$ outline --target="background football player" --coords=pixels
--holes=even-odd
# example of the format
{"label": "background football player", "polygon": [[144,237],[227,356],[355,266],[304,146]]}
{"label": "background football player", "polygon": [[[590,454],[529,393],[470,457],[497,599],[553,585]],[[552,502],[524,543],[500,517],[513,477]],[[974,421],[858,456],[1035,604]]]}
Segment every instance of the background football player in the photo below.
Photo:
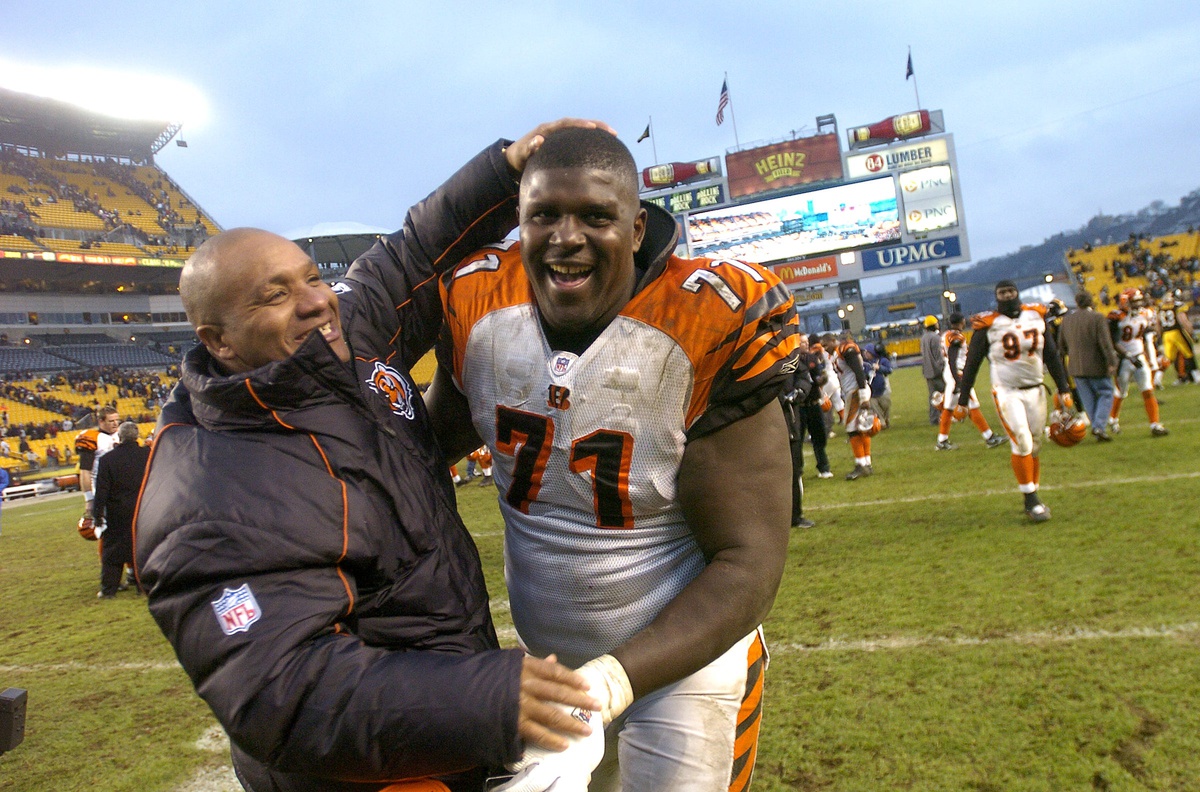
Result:
{"label": "background football player", "polygon": [[1192,325],[1182,303],[1171,292],[1163,297],[1157,312],[1157,321],[1165,359],[1174,366],[1177,377],[1176,384],[1190,382],[1200,382],[1200,370],[1197,369],[1194,357],[1194,338]]}
{"label": "background football player", "polygon": [[850,333],[846,331],[833,356],[833,366],[844,405],[843,419],[855,462],[855,468],[846,475],[846,480],[855,480],[873,474],[871,451],[871,429],[875,417],[869,406],[870,392],[860,350]]}
{"label": "background football player", "polygon": [[1046,392],[1043,386],[1044,374],[1048,370],[1057,388],[1056,402],[1060,407],[1073,408],[1066,372],[1052,337],[1046,334],[1045,306],[1022,304],[1016,284],[1008,279],[997,283],[995,290],[997,309],[979,314],[972,318],[973,332],[962,377],[952,399],[954,407],[970,392],[984,358],[988,359],[994,399],[998,413],[1011,443],[1011,461],[1028,518],[1038,523],[1050,519],[1050,511],[1039,498],[1040,468],[1039,454],[1047,416]]}
{"label": "background football player", "polygon": [[954,402],[953,395],[961,378],[966,356],[966,341],[963,331],[965,327],[965,316],[955,311],[948,319],[950,329],[943,334],[943,343],[946,350],[943,378],[945,385],[942,402],[943,407],[939,422],[939,431],[935,448],[939,450],[952,450],[957,447],[948,440],[953,420],[968,417],[980,433],[987,447],[994,448],[1004,444],[1004,439],[994,433],[980,409],[980,404],[974,389],[970,390],[966,404],[958,403],[951,407],[946,406]]}
{"label": "background football player", "polygon": [[1159,406],[1154,393],[1153,372],[1155,368],[1155,349],[1152,342],[1154,316],[1146,311],[1144,296],[1140,289],[1130,288],[1122,291],[1118,297],[1118,307],[1109,313],[1108,318],[1114,345],[1120,358],[1116,376],[1117,388],[1108,422],[1109,432],[1120,433],[1119,415],[1123,401],[1128,395],[1130,381],[1135,382],[1141,392],[1152,436],[1163,436],[1169,433],[1160,422]]}
{"label": "background football player", "polygon": [[669,213],[638,200],[636,164],[626,147],[609,134],[578,130],[550,134],[524,171],[520,192],[520,243],[501,243],[470,256],[441,281],[448,330],[429,400],[444,451],[452,457],[485,441],[492,451],[500,508],[506,524],[505,565],[513,621],[522,642],[535,656],[554,654],[592,680],[591,694],[604,701],[605,751],[591,789],[745,789],[753,766],[765,656],[759,625],[771,607],[782,573],[789,533],[791,457],[778,395],[796,361],[797,321],[788,289],[767,269],[737,261],[673,257],[678,230]]}

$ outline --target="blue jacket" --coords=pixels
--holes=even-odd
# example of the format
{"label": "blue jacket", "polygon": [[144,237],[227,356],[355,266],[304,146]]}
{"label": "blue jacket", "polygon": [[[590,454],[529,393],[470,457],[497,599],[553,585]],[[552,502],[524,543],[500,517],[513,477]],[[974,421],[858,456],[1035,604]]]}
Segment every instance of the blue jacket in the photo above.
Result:
{"label": "blue jacket", "polygon": [[292,356],[244,375],[224,375],[202,345],[185,357],[179,383],[163,411],[135,524],[136,559],[141,580],[150,587],[149,608],[195,686],[230,736],[238,776],[250,790],[378,790],[389,780],[497,765],[518,758],[523,747],[516,731],[522,652],[499,650],[477,549],[456,512],[455,494],[408,369],[434,343],[442,321],[436,274],[482,244],[503,237],[515,224],[515,184],[497,143],[409,213],[403,229],[380,241],[353,265],[336,289],[353,364],[340,363],[320,333],[313,333]]}

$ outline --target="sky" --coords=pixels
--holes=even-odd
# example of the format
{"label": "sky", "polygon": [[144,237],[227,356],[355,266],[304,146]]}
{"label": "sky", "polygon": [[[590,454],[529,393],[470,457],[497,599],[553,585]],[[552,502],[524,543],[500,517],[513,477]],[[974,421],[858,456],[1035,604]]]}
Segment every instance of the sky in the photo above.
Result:
{"label": "sky", "polygon": [[[114,109],[126,93],[207,105],[201,114],[183,110],[185,149],[169,144],[156,161],[223,227],[256,226],[285,234],[327,222],[398,228],[406,211],[465,161],[498,137],[516,138],[540,122],[568,115],[601,119],[615,127],[643,168],[657,162],[698,160],[734,148],[815,131],[815,116],[834,113],[845,145],[845,129],[915,109],[914,81],[904,76],[910,46],[921,107],[941,110],[956,144],[967,231],[974,260],[1002,254],[1082,224],[1094,214],[1132,212],[1158,199],[1172,205],[1200,185],[1200,2],[1085,3],[805,2],[462,2],[81,2],[9,4],[0,33],[0,84],[29,66],[58,71],[99,101],[115,87]],[[718,95],[726,74],[733,107],[722,126],[715,124]],[[106,77],[98,88],[87,81],[97,71],[158,78],[146,89],[131,78]],[[652,118],[654,141],[634,142]]]}

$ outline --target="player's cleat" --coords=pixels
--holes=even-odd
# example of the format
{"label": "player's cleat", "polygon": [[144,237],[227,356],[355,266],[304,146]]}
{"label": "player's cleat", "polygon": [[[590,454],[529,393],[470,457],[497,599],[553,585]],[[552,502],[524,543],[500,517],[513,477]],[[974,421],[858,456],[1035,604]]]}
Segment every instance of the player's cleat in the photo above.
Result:
{"label": "player's cleat", "polygon": [[108,600],[115,599],[116,595],[114,594],[106,594],[102,591],[98,591],[96,595],[97,599]]}
{"label": "player's cleat", "polygon": [[998,434],[994,434],[985,440],[986,446],[988,449],[1000,447],[1006,443],[1006,439]]}
{"label": "player's cleat", "polygon": [[805,518],[801,518],[791,526],[794,529],[809,529],[815,527],[815,523],[812,521]]}
{"label": "player's cleat", "polygon": [[870,471],[867,467],[860,465],[856,465],[852,471],[846,474],[845,479],[848,480],[856,480],[871,475]]}
{"label": "player's cleat", "polygon": [[1113,440],[1112,436],[1107,432],[1102,429],[1093,429],[1092,433],[1099,442],[1108,442]]}
{"label": "player's cleat", "polygon": [[1048,507],[1043,503],[1039,502],[1031,508],[1025,510],[1029,519],[1034,522],[1043,522],[1048,521],[1051,517]]}
{"label": "player's cleat", "polygon": [[829,479],[833,477],[832,472],[828,470],[818,471],[818,478],[825,479]]}
{"label": "player's cleat", "polygon": [[870,463],[864,467],[868,476],[873,474],[873,467]]}
{"label": "player's cleat", "polygon": [[1159,437],[1168,435],[1168,429],[1160,423],[1155,423],[1150,426],[1152,436]]}
{"label": "player's cleat", "polygon": [[938,441],[935,446],[935,450],[940,451],[945,451],[956,450],[958,446],[947,440]]}
{"label": "player's cleat", "polygon": [[1118,419],[1110,419],[1108,422],[1108,429],[1109,433],[1114,435],[1120,434],[1121,430],[1120,424]]}

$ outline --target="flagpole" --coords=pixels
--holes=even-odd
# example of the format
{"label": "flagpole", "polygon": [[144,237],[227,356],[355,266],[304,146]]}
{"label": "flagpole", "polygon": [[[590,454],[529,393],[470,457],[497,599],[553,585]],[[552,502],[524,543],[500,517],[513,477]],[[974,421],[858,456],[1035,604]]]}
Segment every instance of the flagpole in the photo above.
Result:
{"label": "flagpole", "polygon": [[[732,104],[732,95],[730,91],[729,96],[729,105],[731,120],[735,134],[735,146],[740,150],[740,143],[737,130],[736,121],[736,116]],[[728,79],[727,72],[725,72],[724,83],[727,89],[727,83]]]}
{"label": "flagpole", "polygon": [[652,149],[654,157],[654,162],[656,165],[659,161],[657,156],[655,139],[653,127],[653,120],[651,115],[649,118],[650,137],[652,144]]}
{"label": "flagpole", "polygon": [[[921,110],[921,103],[919,97],[919,92],[917,83],[917,79],[915,75],[915,70],[913,70],[912,77],[914,85],[914,89],[917,105],[917,109]],[[911,45],[908,48],[908,61],[911,65]]]}

